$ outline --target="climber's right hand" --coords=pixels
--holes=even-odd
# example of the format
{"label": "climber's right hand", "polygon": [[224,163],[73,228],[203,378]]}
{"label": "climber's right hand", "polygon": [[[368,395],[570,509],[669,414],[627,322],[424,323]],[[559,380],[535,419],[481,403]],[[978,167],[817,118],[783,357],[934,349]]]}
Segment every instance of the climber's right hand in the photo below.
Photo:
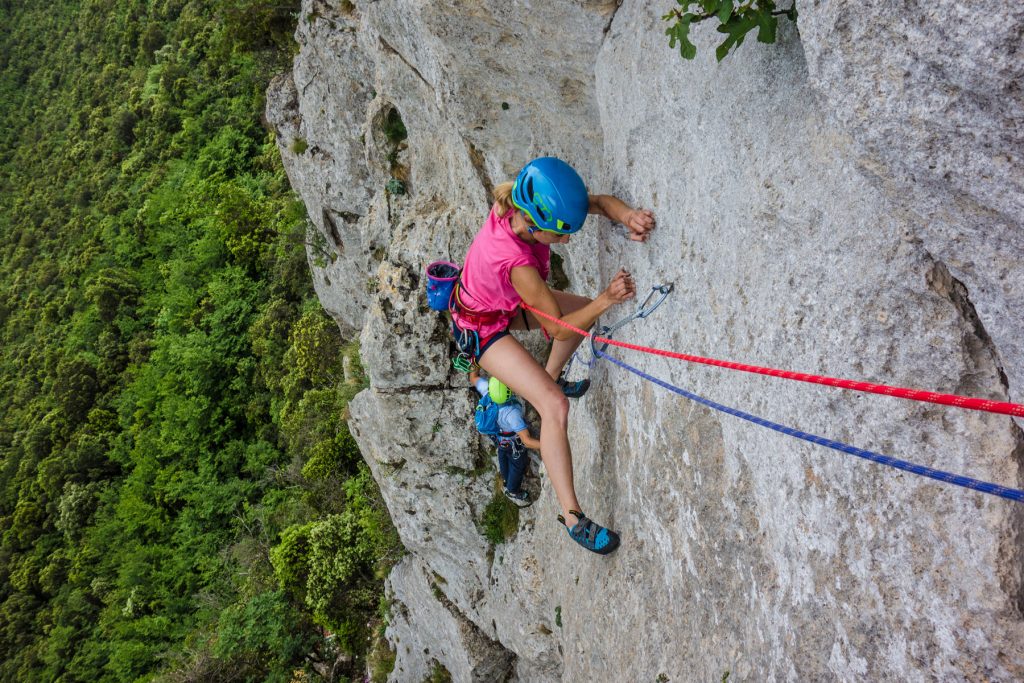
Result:
{"label": "climber's right hand", "polygon": [[604,290],[603,295],[611,305],[621,303],[635,297],[636,289],[632,276],[623,268],[621,268],[612,279],[608,287]]}

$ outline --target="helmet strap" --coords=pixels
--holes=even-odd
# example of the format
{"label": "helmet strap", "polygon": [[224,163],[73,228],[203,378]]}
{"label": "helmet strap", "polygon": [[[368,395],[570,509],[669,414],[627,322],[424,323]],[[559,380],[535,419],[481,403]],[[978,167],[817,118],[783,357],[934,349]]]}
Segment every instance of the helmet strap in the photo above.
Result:
{"label": "helmet strap", "polygon": [[[522,221],[523,225],[526,229],[528,235],[532,236],[538,231],[542,229],[528,221],[526,217],[526,212],[519,208],[517,212]],[[522,237],[526,237],[521,235],[520,235]]]}

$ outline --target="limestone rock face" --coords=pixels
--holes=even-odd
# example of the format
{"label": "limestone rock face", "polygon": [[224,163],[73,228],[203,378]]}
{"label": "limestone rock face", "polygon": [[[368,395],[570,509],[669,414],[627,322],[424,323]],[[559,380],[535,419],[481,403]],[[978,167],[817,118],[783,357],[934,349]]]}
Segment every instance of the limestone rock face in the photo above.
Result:
{"label": "limestone rock face", "polygon": [[1021,358],[1024,351],[1020,312],[1024,307],[1024,275],[1018,265],[1024,249],[1024,150],[1022,144],[1024,125],[1024,58],[1020,53],[1024,6],[992,0],[967,3],[943,0],[910,10],[902,2],[873,2],[869,13],[853,3],[823,3],[801,17],[800,27],[808,68],[808,79],[830,121],[856,139],[855,162],[869,180],[906,213],[915,235],[933,256],[947,265],[952,275],[965,285],[987,334],[994,341],[1016,402],[1024,400],[1024,364],[1009,360]]}
{"label": "limestone rock face", "polygon": [[291,184],[305,202],[312,228],[307,242],[315,289],[326,310],[332,313],[347,336],[361,328],[367,303],[366,282],[374,245],[387,243],[387,234],[380,242],[360,228],[371,208],[371,179],[362,138],[366,112],[372,97],[371,62],[358,48],[352,16],[332,9],[323,2],[305,4],[306,21],[300,22],[296,37],[302,48],[294,63],[293,72],[272,82],[267,99],[268,116],[277,132],[279,147]]}
{"label": "limestone rock face", "polygon": [[[396,681],[421,680],[439,662],[458,680],[720,680],[727,670],[731,680],[1019,680],[1024,677],[1024,506],[862,461],[706,408],[601,360],[590,370],[595,385],[570,414],[576,489],[586,513],[622,533],[622,548],[605,558],[574,546],[555,520],[558,504],[542,471],[528,481],[540,499],[522,512],[516,536],[495,547],[482,536],[482,517],[494,490],[493,452],[471,427],[475,391],[449,365],[452,349],[444,317],[425,308],[422,267],[439,257],[460,260],[488,210],[490,189],[535,155],[557,154],[576,166],[592,189],[656,211],[659,226],[647,244],[628,241],[623,228],[595,218],[560,252],[573,292],[596,296],[621,265],[633,273],[643,298],[651,285],[672,282],[676,289],[653,315],[616,333],[626,341],[748,363],[1021,402],[1024,384],[1024,130],[1019,43],[1024,11],[1007,3],[937,1],[911,11],[897,2],[800,4],[799,31],[783,22],[775,46],[750,41],[716,64],[714,27],[695,25],[698,59],[685,63],[667,47],[661,16],[676,3],[386,0],[330,4],[305,0],[297,36],[301,47],[293,72],[272,84],[267,107],[292,184],[304,199],[316,234],[309,253],[318,293],[346,336],[358,335],[372,387],[350,404],[350,424],[410,554],[389,578]],[[1014,419],[750,375],[612,348],[612,356],[700,396],[798,429],[929,466],[1020,488],[1024,438]],[[625,303],[600,322],[611,324],[636,310]],[[408,137],[394,135],[398,116]],[[529,347],[542,359],[543,339]]]}
{"label": "limestone rock face", "polygon": [[428,680],[432,672],[432,662],[440,663],[452,676],[453,680],[488,682],[499,680],[507,680],[512,672],[513,653],[483,634],[478,627],[449,602],[439,588],[437,575],[431,577],[431,570],[412,557],[406,557],[393,571],[388,580],[388,593],[395,599],[397,607],[391,613],[390,634],[402,656],[397,658],[393,677],[399,680]]}

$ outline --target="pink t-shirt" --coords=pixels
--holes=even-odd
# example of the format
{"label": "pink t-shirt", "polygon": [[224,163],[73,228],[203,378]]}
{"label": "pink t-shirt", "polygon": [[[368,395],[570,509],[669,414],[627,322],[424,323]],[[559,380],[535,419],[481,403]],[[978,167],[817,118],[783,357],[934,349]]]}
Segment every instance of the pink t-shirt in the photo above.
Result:
{"label": "pink t-shirt", "polygon": [[[512,285],[510,277],[512,267],[531,266],[536,268],[541,278],[547,280],[550,266],[550,246],[539,243],[530,244],[519,238],[513,231],[510,224],[512,211],[499,218],[493,207],[490,214],[469,248],[462,271],[461,301],[475,312],[494,311],[503,313],[495,322],[482,325],[476,331],[484,338],[506,328],[522,300]],[[455,322],[464,329],[477,329],[474,325],[456,312],[452,314]]]}

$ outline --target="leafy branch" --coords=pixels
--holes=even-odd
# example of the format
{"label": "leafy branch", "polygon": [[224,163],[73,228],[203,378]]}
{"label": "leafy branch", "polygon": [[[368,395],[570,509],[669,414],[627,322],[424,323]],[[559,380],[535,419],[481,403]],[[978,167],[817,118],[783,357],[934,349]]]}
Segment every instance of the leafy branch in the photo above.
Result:
{"label": "leafy branch", "polygon": [[733,0],[676,0],[680,7],[670,11],[662,17],[664,21],[675,22],[665,31],[670,40],[670,47],[675,48],[678,41],[681,57],[692,61],[696,54],[696,47],[689,39],[689,32],[692,24],[714,18],[719,21],[718,32],[726,34],[726,38],[716,49],[717,61],[721,61],[733,47],[741,45],[748,33],[754,28],[758,28],[757,41],[770,44],[775,42],[779,16],[785,16],[795,23],[798,15],[795,3],[788,9],[777,10],[774,0],[750,0],[738,3]]}

